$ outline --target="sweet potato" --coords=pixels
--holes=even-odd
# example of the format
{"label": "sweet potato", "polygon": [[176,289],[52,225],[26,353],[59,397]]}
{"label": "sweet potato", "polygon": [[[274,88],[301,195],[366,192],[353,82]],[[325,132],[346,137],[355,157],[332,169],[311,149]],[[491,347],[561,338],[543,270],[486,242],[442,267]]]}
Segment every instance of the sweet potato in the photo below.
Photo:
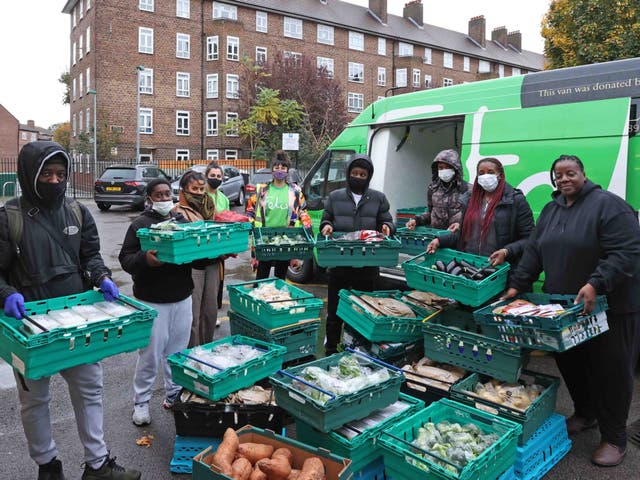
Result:
{"label": "sweet potato", "polygon": [[287,480],[287,478],[291,472],[291,466],[289,458],[291,457],[291,452],[287,449],[279,449],[273,454],[271,459],[263,459],[258,461],[257,464],[262,471],[267,474],[268,480]]}
{"label": "sweet potato", "polygon": [[304,461],[301,473],[296,480],[325,480],[324,465],[321,460],[317,457],[309,457]]}
{"label": "sweet potato", "polygon": [[268,480],[267,475],[260,469],[258,465],[256,465],[249,478],[249,480]]}
{"label": "sweet potato", "polygon": [[232,465],[232,473],[231,477],[235,480],[248,480],[252,472],[252,468],[251,464],[248,459],[241,457],[234,461]]}
{"label": "sweet potato", "polygon": [[301,473],[301,470],[293,469],[292,470],[290,474],[287,478],[287,480],[299,480],[299,477]]}
{"label": "sweet potato", "polygon": [[245,458],[250,461],[253,466],[258,460],[265,458],[270,458],[274,452],[274,448],[272,445],[257,443],[245,442],[247,443],[240,443],[237,452],[237,456]]}
{"label": "sweet potato", "polygon": [[213,463],[220,468],[221,472],[225,475],[230,476],[232,475],[232,464],[238,448],[239,442],[236,432],[232,429],[228,428],[223,435],[223,439],[215,453],[213,459]]}
{"label": "sweet potato", "polygon": [[288,460],[291,465],[293,457],[291,450],[287,448],[279,448],[275,450],[271,456],[272,458],[278,456],[283,456]]}

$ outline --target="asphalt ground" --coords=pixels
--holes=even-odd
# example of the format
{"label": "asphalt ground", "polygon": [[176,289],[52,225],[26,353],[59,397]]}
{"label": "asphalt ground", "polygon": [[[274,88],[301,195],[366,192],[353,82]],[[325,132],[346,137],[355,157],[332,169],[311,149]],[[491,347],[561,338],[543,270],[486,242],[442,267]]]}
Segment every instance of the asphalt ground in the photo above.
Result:
{"label": "asphalt ground", "polygon": [[[136,358],[136,352],[129,352],[105,359],[102,363],[104,370],[104,426],[106,440],[112,456],[116,456],[120,464],[141,470],[145,480],[190,479],[190,475],[170,474],[169,467],[174,447],[175,427],[172,413],[161,407],[163,396],[161,378],[156,381],[151,407],[152,424],[144,428],[135,427],[131,422],[132,404],[132,381]],[[37,478],[37,468],[29,456],[19,416],[19,405],[11,368],[0,359],[0,479],[24,480]],[[544,477],[552,480],[613,479],[640,479],[640,448],[630,444],[623,464],[616,468],[606,469],[593,466],[588,459],[600,440],[598,430],[590,430],[572,438],[573,446],[568,455]],[[54,435],[67,479],[72,480],[79,479],[82,474],[82,447],[78,439],[73,412],[64,380],[58,374],[51,377],[51,418]],[[121,270],[117,257],[130,220],[139,214],[124,207],[113,207],[109,212],[100,212],[92,201],[85,201],[97,221],[102,243],[102,253],[106,263],[113,271],[114,279],[124,294],[131,295],[132,284],[130,276]],[[225,284],[253,279],[249,266],[249,256],[246,252],[235,259],[227,259]],[[529,365],[529,369],[560,376],[551,356],[534,356]],[[566,417],[573,412],[567,389],[563,385],[559,388],[556,411]],[[220,327],[216,330],[216,339],[229,335],[228,312],[228,297],[225,289],[224,308],[219,314]],[[633,401],[629,418],[629,424],[640,419],[640,376],[636,376]],[[301,286],[319,298],[326,299],[326,285],[319,283]],[[137,446],[135,441],[143,435],[153,435],[153,442],[149,448]]]}

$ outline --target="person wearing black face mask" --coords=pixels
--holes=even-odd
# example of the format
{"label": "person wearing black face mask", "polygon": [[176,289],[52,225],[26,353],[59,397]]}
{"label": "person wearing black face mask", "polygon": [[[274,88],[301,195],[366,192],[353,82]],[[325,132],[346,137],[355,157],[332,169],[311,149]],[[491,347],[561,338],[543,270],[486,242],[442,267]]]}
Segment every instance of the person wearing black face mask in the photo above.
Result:
{"label": "person wearing black face mask", "polygon": [[215,161],[208,164],[205,172],[205,176],[207,184],[205,190],[213,199],[216,212],[219,212],[229,210],[229,200],[223,192],[219,190],[219,188],[223,180],[223,173],[221,168]]}
{"label": "person wearing black face mask", "polygon": [[[374,171],[373,165],[368,156],[359,154],[354,157],[347,166],[347,187],[331,192],[325,203],[320,229],[322,235],[329,236],[334,232],[351,232],[361,230],[377,230],[388,236],[396,232],[390,211],[390,205],[384,193],[368,188]],[[327,309],[325,355],[336,353],[338,342],[340,342],[343,320],[337,316],[338,292],[342,289],[355,289],[363,291],[375,291],[379,273],[378,267],[356,267],[343,266],[328,269],[328,300]]]}

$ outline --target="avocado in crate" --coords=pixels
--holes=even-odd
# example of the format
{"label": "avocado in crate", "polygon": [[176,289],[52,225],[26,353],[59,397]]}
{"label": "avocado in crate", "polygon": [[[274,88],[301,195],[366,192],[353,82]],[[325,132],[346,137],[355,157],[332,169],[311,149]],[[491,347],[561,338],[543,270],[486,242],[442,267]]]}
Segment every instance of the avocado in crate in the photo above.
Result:
{"label": "avocado in crate", "polygon": [[540,373],[524,370],[517,383],[509,383],[499,382],[484,376],[473,374],[453,386],[451,396],[456,401],[484,410],[522,425],[522,432],[518,440],[518,445],[524,445],[534,433],[555,411],[557,392],[560,382],[558,378]]}
{"label": "avocado in crate", "polygon": [[508,272],[511,266],[507,263],[496,267],[491,267],[488,258],[454,250],[443,248],[432,254],[424,253],[403,262],[402,267],[405,273],[407,284],[412,288],[423,291],[430,292],[449,298],[454,299],[463,304],[475,307],[483,304],[505,290]]}
{"label": "avocado in crate", "polygon": [[419,255],[425,252],[429,243],[436,237],[450,233],[448,230],[443,230],[426,227],[415,227],[415,229],[410,229],[406,227],[398,228],[396,234],[402,245],[400,251],[410,255]]}
{"label": "avocado in crate", "polygon": [[349,422],[365,417],[375,410],[385,407],[398,400],[401,381],[405,379],[398,369],[357,351],[350,351],[332,355],[312,362],[276,372],[270,378],[276,397],[277,404],[295,418],[300,419],[320,431],[328,432]]}
{"label": "avocado in crate", "polygon": [[254,229],[253,236],[255,258],[260,261],[286,260],[297,259],[307,259],[313,257],[314,242],[307,229],[302,227],[280,228],[263,227]]}
{"label": "avocado in crate", "polygon": [[425,356],[438,362],[456,365],[470,371],[484,374],[505,381],[514,382],[518,379],[522,369],[529,361],[529,351],[518,346],[484,334],[483,330],[474,322],[472,312],[458,308],[443,309],[441,314],[432,319],[423,322],[424,346]]}
{"label": "avocado in crate", "polygon": [[218,400],[237,390],[253,385],[257,381],[267,377],[282,367],[282,360],[286,352],[285,347],[238,335],[233,335],[207,344],[178,352],[169,356],[168,360],[171,370],[173,382],[210,400]]}
{"label": "avocado in crate", "polygon": [[243,317],[257,319],[262,327],[270,329],[287,326],[302,320],[314,320],[320,318],[320,311],[323,305],[322,300],[299,288],[280,279],[274,278],[237,283],[226,286],[229,294],[230,309]]}
{"label": "avocado in crate", "polygon": [[232,311],[228,311],[229,316],[230,330],[231,335],[242,335],[275,344],[284,346],[287,350],[282,362],[290,362],[298,359],[316,355],[318,339],[318,332],[320,324],[320,319],[312,320],[303,320],[286,326],[269,329],[265,328],[260,325],[260,318],[256,317],[252,320]]}
{"label": "avocado in crate", "polygon": [[[512,465],[516,457],[517,438],[521,431],[521,425],[450,400],[443,399],[430,405],[424,409],[381,432],[378,442],[383,449],[386,472],[393,477],[408,480],[440,479],[455,480],[494,480]],[[452,448],[447,448],[445,444],[450,444]]]}
{"label": "avocado in crate", "polygon": [[50,376],[65,369],[84,364],[96,362],[110,356],[143,348],[148,345],[154,318],[158,315],[156,310],[134,299],[121,294],[115,302],[105,302],[102,292],[91,290],[78,294],[35,301],[25,303],[26,316],[21,321],[0,312],[0,356],[27,379],[35,379]]}
{"label": "avocado in crate", "polygon": [[462,381],[468,374],[464,369],[456,366],[435,362],[428,358],[424,357],[416,362],[402,365],[401,367],[406,379],[401,388],[401,392],[423,400],[427,406],[428,405],[438,400],[451,397],[452,387]]}
{"label": "avocado in crate", "polygon": [[396,366],[400,366],[408,362],[418,361],[423,355],[423,342],[422,338],[409,342],[371,342],[361,335],[347,324],[345,323],[343,333],[343,347],[361,351],[373,357]]}
{"label": "avocado in crate", "polygon": [[328,268],[333,267],[349,266],[350,267],[381,266],[393,267],[397,266],[401,245],[399,239],[394,236],[384,236],[377,232],[369,230],[363,230],[354,232],[334,232],[330,238],[318,233],[316,239],[316,259],[319,266]]}

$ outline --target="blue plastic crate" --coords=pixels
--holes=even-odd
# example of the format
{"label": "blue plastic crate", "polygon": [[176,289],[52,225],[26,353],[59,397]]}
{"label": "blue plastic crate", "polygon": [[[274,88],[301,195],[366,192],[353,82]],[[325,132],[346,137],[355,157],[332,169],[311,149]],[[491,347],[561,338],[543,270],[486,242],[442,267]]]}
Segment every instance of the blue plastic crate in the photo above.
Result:
{"label": "blue plastic crate", "polygon": [[374,460],[361,469],[357,471],[353,474],[352,480],[389,480],[389,477],[386,476],[384,463],[383,458],[381,453],[379,457]]}
{"label": "blue plastic crate", "polygon": [[221,439],[209,437],[192,437],[176,435],[174,446],[174,452],[173,457],[170,463],[170,470],[172,473],[187,474],[192,474],[192,463],[193,457],[203,450],[210,446],[215,450],[221,442]]}

